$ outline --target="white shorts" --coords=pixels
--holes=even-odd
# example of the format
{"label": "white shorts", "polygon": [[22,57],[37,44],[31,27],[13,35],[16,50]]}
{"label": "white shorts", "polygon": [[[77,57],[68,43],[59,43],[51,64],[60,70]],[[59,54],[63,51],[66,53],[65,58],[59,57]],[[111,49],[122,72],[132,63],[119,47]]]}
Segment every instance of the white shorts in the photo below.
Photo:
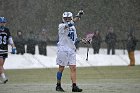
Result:
{"label": "white shorts", "polygon": [[63,66],[76,65],[76,52],[74,51],[58,51],[57,53],[56,64],[59,65]]}

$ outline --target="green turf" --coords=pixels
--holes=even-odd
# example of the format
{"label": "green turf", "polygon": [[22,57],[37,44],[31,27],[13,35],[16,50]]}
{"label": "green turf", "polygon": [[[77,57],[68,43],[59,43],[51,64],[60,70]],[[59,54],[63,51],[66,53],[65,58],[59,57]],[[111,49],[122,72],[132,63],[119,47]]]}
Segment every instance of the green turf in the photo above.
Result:
{"label": "green turf", "polygon": [[[85,67],[77,68],[77,81],[79,86],[84,89],[83,93],[133,93],[140,93],[140,66],[126,67],[128,66],[105,66],[101,67]],[[57,69],[55,68],[49,68],[45,69],[29,69],[7,70],[5,71],[6,75],[9,77],[9,81],[6,85],[0,84],[0,93],[56,93],[54,92],[58,93],[55,90],[56,79],[56,75]],[[70,76],[69,72],[70,72],[69,68],[65,68],[62,79],[62,85],[67,92],[67,93],[71,92],[71,83]]]}

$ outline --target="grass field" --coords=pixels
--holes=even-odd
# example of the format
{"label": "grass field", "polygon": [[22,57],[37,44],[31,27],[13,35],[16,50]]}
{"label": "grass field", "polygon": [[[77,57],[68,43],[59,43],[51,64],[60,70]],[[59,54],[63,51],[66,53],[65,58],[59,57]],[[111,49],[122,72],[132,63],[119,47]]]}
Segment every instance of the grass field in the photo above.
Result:
{"label": "grass field", "polygon": [[[77,71],[77,81],[80,88],[83,88],[83,92],[81,93],[140,93],[140,66],[129,67],[125,66],[104,66],[102,67],[87,67],[78,68]],[[56,81],[56,75],[57,69],[55,68],[48,68],[46,69],[26,69],[10,70],[6,70],[6,73],[9,78],[9,82],[6,84],[0,84],[0,93],[59,93],[55,91]],[[70,79],[69,70],[70,69],[66,68],[63,74],[62,83],[63,81],[62,86],[66,92],[67,93],[71,93],[71,83]]]}

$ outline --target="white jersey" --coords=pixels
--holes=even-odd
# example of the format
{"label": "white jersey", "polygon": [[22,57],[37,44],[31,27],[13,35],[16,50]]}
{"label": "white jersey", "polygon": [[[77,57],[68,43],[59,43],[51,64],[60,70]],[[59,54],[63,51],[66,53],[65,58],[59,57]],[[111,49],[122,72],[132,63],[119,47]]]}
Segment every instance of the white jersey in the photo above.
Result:
{"label": "white jersey", "polygon": [[65,23],[60,23],[58,29],[59,33],[58,31],[59,37],[58,48],[59,50],[68,51],[72,49],[73,50],[75,50],[76,49],[75,44],[75,43],[77,36],[76,30],[75,26],[72,26],[66,29],[64,29],[66,25]]}

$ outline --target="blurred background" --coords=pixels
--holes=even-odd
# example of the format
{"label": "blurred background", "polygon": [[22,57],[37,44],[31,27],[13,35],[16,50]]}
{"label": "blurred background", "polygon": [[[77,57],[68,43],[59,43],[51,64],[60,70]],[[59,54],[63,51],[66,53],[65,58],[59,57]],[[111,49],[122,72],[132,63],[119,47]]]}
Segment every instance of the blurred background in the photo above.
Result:
{"label": "blurred background", "polygon": [[[125,40],[127,37],[127,33],[131,30],[129,29],[133,29],[135,36],[139,41],[140,39],[140,0],[0,0],[0,16],[2,16],[6,17],[8,21],[7,25],[9,28],[13,37],[13,38],[17,38],[17,32],[21,30],[23,37],[23,39],[27,41],[32,38],[32,42],[36,42],[46,40],[47,44],[50,45],[56,45],[56,42],[58,38],[57,34],[58,30],[58,25],[62,20],[62,13],[66,11],[71,11],[75,16],[79,10],[83,9],[85,13],[83,17],[82,15],[81,21],[76,24],[78,36],[79,38],[83,38],[89,32],[93,32],[97,29],[99,30],[103,39],[104,40],[108,27],[112,26],[114,30],[114,31],[117,35],[117,40],[120,41]],[[117,43],[117,48],[124,48],[121,46],[123,46],[121,42]],[[138,41],[137,48],[138,49],[140,49],[140,44]],[[102,47],[106,47],[107,46],[103,43],[102,42]],[[42,32],[46,32],[43,35]],[[45,35],[44,37],[42,36]]]}

